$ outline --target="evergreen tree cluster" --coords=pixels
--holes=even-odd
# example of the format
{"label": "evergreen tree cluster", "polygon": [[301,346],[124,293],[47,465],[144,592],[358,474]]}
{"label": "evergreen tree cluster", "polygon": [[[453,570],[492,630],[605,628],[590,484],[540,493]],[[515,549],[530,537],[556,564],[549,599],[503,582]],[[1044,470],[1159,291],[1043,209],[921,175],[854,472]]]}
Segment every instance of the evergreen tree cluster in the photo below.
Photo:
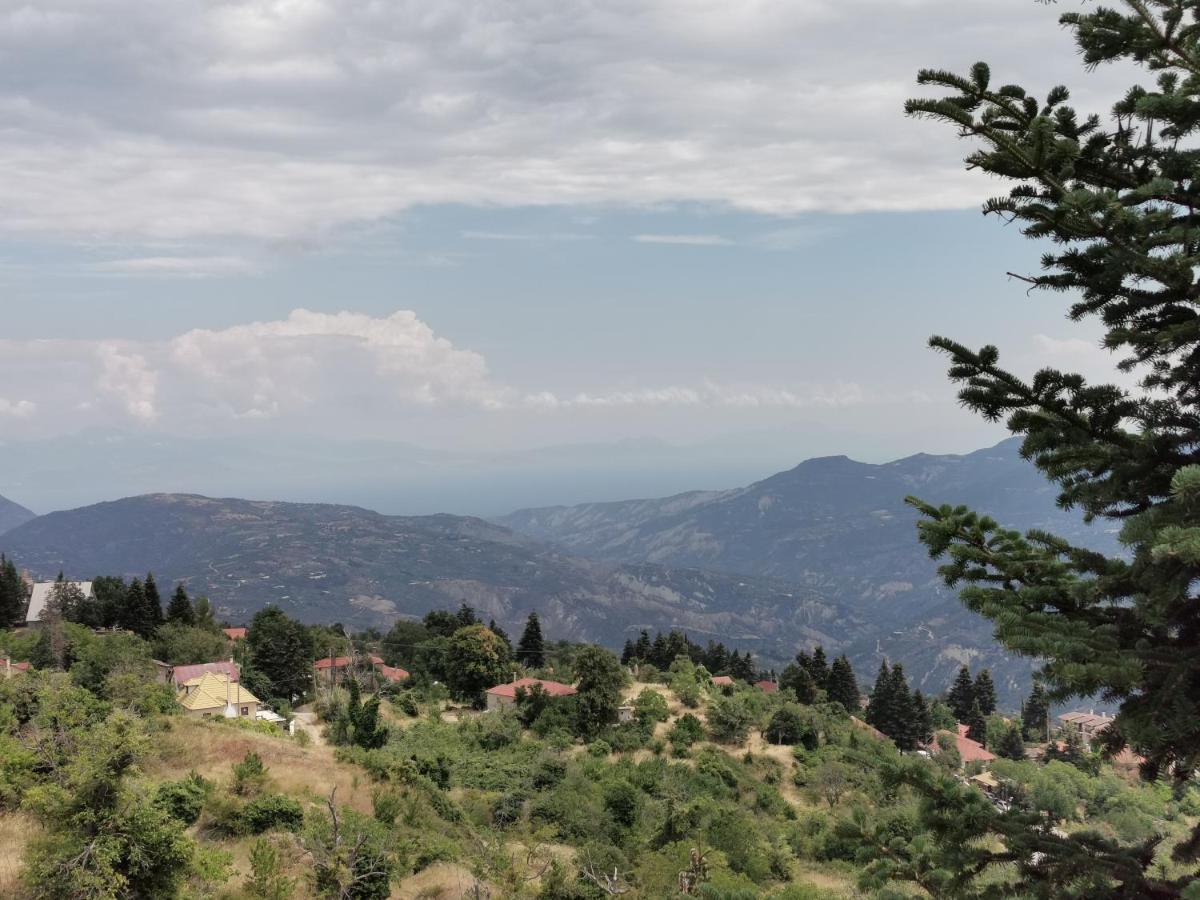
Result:
{"label": "evergreen tree cluster", "polygon": [[946,697],[946,701],[957,722],[968,726],[968,736],[982,744],[986,744],[986,717],[993,714],[996,708],[996,697],[994,684],[987,669],[983,669],[972,679],[969,667],[962,665],[952,686]]}
{"label": "evergreen tree cluster", "polygon": [[757,680],[759,676],[751,654],[729,649],[722,643],[709,640],[705,646],[694,643],[684,632],[673,630],[666,634],[657,631],[652,641],[648,631],[642,629],[636,641],[626,640],[620,659],[623,665],[648,664],[665,672],[679,656],[687,657],[696,665],[703,666],[711,675],[726,675],[749,682]]}
{"label": "evergreen tree cluster", "polygon": [[[102,576],[93,580],[93,597],[79,597],[62,609],[63,618],[93,628],[121,628],[147,639],[152,639],[165,620],[161,596],[153,573],[148,573],[144,579],[134,578],[127,584],[122,577]],[[176,592],[183,589],[181,584]]]}
{"label": "evergreen tree cluster", "polygon": [[897,662],[889,669],[886,661],[881,664],[866,710],[865,717],[868,723],[893,740],[900,750],[911,751],[933,740],[933,724],[929,706],[920,689],[911,692],[901,665]]}
{"label": "evergreen tree cluster", "polygon": [[851,664],[845,655],[839,656],[830,666],[822,646],[818,645],[811,654],[801,651],[792,663],[785,667],[779,678],[780,688],[793,691],[800,703],[811,704],[818,702],[822,697],[831,702],[839,702],[849,713],[857,713],[862,706],[857,683]]}
{"label": "evergreen tree cluster", "polygon": [[0,628],[9,628],[24,622],[28,598],[26,587],[13,561],[0,554]]}

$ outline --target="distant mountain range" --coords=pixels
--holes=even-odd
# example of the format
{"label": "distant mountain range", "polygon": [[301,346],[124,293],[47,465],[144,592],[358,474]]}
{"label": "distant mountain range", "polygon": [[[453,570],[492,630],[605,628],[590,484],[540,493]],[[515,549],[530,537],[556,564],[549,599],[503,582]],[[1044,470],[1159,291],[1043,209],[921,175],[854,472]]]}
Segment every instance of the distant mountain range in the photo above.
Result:
{"label": "distant mountain range", "polygon": [[701,639],[708,634],[776,659],[787,658],[796,640],[839,646],[849,637],[867,633],[867,626],[816,594],[775,579],[734,576],[652,564],[617,564],[570,556],[483,520],[457,516],[393,517],[350,506],[211,499],[193,495],[160,494],[130,498],[42,516],[0,537],[0,545],[22,565],[47,576],[61,570],[84,579],[99,574],[142,575],[152,568],[161,584],[183,581],[194,595],[208,595],[231,622],[244,622],[266,604],[275,604],[304,621],[386,627],[400,615],[414,616],[466,602],[509,629],[519,628],[530,610],[538,610],[551,636],[619,643],[639,629],[684,628]]}
{"label": "distant mountain range", "polygon": [[22,506],[0,495],[0,535],[26,522],[36,518],[36,514]]}
{"label": "distant mountain range", "polygon": [[1008,657],[993,643],[990,624],[966,610],[936,577],[935,566],[915,537],[916,514],[901,502],[910,493],[930,501],[968,504],[1018,528],[1041,527],[1103,550],[1115,548],[1115,537],[1056,507],[1054,489],[1018,454],[1015,440],[964,456],[918,455],[879,466],[842,457],[817,458],[739,490],[684,493],[669,498],[522,510],[494,522],[452,515],[396,517],[350,506],[212,499],[191,494],[152,494],[53,513],[18,524],[0,538],[0,549],[42,575],[142,574],[152,568],[162,582],[184,581],[194,594],[207,594],[231,622],[245,622],[257,609],[274,602],[302,620],[386,627],[394,619],[466,602],[512,631],[536,608],[551,635],[619,644],[640,629],[684,628],[700,642],[710,637],[756,652],[766,665],[781,666],[799,647],[821,642],[832,652],[848,652],[866,684],[882,658],[902,661],[917,684],[929,691],[943,690],[961,662],[992,667],[1001,696],[1012,702],[1027,688],[1031,662]]}
{"label": "distant mountain range", "polygon": [[1086,526],[1078,515],[1057,508],[1055,488],[1019,455],[1019,440],[1011,439],[987,449],[960,456],[917,455],[882,465],[861,464],[842,456],[813,459],[744,488],[719,492],[694,492],[661,499],[522,510],[497,520],[516,531],[589,558],[627,563],[637,561],[778,578],[801,585],[872,624],[871,634],[857,640],[848,637],[850,653],[860,668],[883,657],[902,661],[923,688],[941,690],[962,662],[992,666],[1003,692],[1012,695],[1026,688],[1029,662],[1004,657],[992,641],[990,624],[966,610],[936,576],[936,566],[916,539],[917,514],[902,501],[910,493],[933,503],[967,504],[1012,527],[1046,529],[1088,546],[1115,551],[1115,534]]}

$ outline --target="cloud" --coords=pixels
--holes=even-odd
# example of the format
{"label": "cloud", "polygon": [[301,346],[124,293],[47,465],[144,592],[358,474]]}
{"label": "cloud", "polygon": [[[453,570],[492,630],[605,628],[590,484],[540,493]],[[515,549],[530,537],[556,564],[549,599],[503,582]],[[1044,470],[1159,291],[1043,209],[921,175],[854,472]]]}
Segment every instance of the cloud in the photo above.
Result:
{"label": "cloud", "polygon": [[33,415],[37,409],[37,405],[31,401],[25,400],[11,401],[0,396],[0,417],[26,418]]}
{"label": "cloud", "polygon": [[413,312],[404,309],[382,317],[347,311],[332,314],[299,309],[280,319],[189,331],[160,340],[0,340],[0,381],[24,400],[0,400],[0,416],[22,418],[32,433],[72,431],[90,425],[141,424],[176,432],[226,433],[234,424],[271,421],[292,430],[392,435],[405,423],[436,415],[443,421],[472,420],[477,428],[497,417],[575,415],[663,411],[840,409],[872,404],[920,402],[909,395],[893,397],[852,382],[772,384],[710,380],[589,390],[551,389],[527,390],[493,377],[483,356],[439,336]]}
{"label": "cloud", "polygon": [[637,242],[642,243],[693,246],[731,246],[734,242],[719,235],[705,234],[637,234],[632,239]]}
{"label": "cloud", "polygon": [[978,58],[992,59],[997,81],[1027,80],[1040,91],[1065,80],[1089,109],[1087,88],[1123,75],[1083,74],[1053,7],[968,0],[754,0],[737,4],[702,0],[454,0],[433,4],[404,0],[243,0],[199,5],[182,17],[175,5],[134,0],[45,0],[0,11],[0,202],[3,233],[73,240],[309,239],[340,227],[386,218],[423,204],[609,206],[692,202],[781,215],[813,210],[850,211],[974,207],[989,188],[961,170],[962,145],[932,125],[905,120],[900,110],[918,68],[933,65],[963,69]]}
{"label": "cloud", "polygon": [[151,256],[109,260],[96,264],[95,268],[101,272],[133,276],[214,277],[251,274],[258,270],[257,264],[245,258],[234,256]]}

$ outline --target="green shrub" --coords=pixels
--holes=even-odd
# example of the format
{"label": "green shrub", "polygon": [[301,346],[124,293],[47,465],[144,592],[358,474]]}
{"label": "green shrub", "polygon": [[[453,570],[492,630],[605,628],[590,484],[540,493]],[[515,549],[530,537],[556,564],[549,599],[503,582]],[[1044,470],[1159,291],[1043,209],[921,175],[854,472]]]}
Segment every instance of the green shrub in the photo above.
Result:
{"label": "green shrub", "polygon": [[186,825],[194,824],[198,820],[206,799],[213,786],[194,771],[184,779],[159,785],[155,795],[155,803],[172,817]]}
{"label": "green shrub", "polygon": [[612,747],[606,740],[598,739],[588,745],[588,752],[592,757],[599,758],[603,758],[609,756],[613,751]]}

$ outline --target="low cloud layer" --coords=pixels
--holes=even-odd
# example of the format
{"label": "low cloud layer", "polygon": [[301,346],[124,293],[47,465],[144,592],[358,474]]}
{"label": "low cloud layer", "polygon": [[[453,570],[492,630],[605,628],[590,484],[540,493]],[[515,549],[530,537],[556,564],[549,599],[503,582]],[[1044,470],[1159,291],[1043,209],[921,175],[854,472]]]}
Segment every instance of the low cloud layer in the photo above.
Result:
{"label": "low cloud layer", "polygon": [[772,386],[715,382],[593,391],[525,390],[494,379],[483,356],[437,335],[410,310],[379,318],[352,312],[329,314],[296,309],[285,319],[244,324],[218,330],[195,329],[163,341],[72,340],[0,341],[0,379],[9,395],[0,399],[0,417],[20,418],[31,433],[69,431],[82,426],[119,423],[218,433],[239,421],[272,420],[294,429],[320,432],[324,421],[351,428],[355,434],[388,433],[393,417],[432,413],[444,416],[518,413],[549,415],[564,411],[660,409],[794,409],[852,407],[872,400],[857,383]]}
{"label": "low cloud layer", "polygon": [[[0,8],[0,184],[1,230],[11,236],[142,242],[243,238],[292,242],[429,203],[611,205],[695,202],[772,213],[974,207],[981,185],[961,170],[962,146],[949,139],[930,141],[931,125],[907,122],[899,111],[919,66],[965,67],[980,56],[996,62],[997,79],[1033,79],[1040,92],[1059,80],[1084,81],[1050,7],[1031,2],[832,0],[604,0],[398,0],[233,0],[189,6],[129,0],[46,0]],[[112,264],[115,271],[195,275],[242,270],[239,258],[146,254]]]}

